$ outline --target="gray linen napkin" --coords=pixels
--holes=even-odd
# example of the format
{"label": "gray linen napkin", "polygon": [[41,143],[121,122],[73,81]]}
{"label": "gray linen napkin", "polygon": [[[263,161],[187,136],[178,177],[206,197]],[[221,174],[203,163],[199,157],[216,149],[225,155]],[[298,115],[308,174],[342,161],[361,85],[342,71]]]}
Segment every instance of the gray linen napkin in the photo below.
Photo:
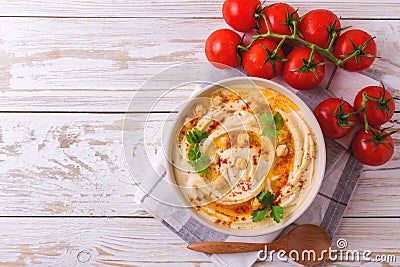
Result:
{"label": "gray linen napkin", "polygon": [[[158,219],[168,228],[188,243],[207,241],[271,242],[297,225],[308,223],[321,225],[329,234],[333,238],[337,230],[345,210],[362,170],[362,164],[356,160],[349,150],[350,143],[354,130],[350,135],[339,140],[326,140],[327,162],[325,176],[319,192],[311,206],[299,219],[282,231],[256,237],[235,237],[216,232],[201,224],[192,217],[186,208],[173,207],[159,202],[151,197],[152,192],[163,191],[167,195],[169,188],[158,188],[157,186],[162,179],[168,179],[163,156],[159,152],[154,160],[157,166],[156,170],[149,175],[158,175],[150,192],[146,193],[138,189],[135,198],[149,213]],[[355,73],[349,73],[338,68],[332,76],[326,88],[317,88],[310,91],[297,91],[296,94],[313,110],[319,102],[327,98],[335,96],[342,97],[351,103],[359,89],[369,85],[379,85],[377,81],[361,74]],[[251,266],[257,259],[257,251],[248,253],[217,255],[207,255],[211,261],[222,266]],[[282,79],[277,82],[289,88]]]}

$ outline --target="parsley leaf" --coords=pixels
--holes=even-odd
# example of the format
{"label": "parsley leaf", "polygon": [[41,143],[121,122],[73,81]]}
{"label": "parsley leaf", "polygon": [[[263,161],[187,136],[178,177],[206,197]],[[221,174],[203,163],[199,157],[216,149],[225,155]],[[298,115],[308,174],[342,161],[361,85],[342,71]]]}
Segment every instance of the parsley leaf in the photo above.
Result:
{"label": "parsley leaf", "polygon": [[192,145],[188,152],[188,155],[189,163],[199,175],[203,177],[206,174],[208,166],[211,161],[209,157],[200,150],[200,146],[199,144],[204,140],[208,138],[208,134],[207,132],[203,132],[197,129],[193,129],[195,130],[189,131],[186,134],[186,139],[188,143]]}
{"label": "parsley leaf", "polygon": [[261,116],[260,117],[260,123],[263,127],[262,134],[260,135],[264,136],[271,137],[275,136],[276,137],[280,135],[282,133],[278,130],[274,129],[274,123],[276,128],[279,128],[283,126],[283,119],[280,113],[278,112],[273,115],[269,112],[263,112]]}
{"label": "parsley leaf", "polygon": [[261,116],[260,115],[260,120],[261,124],[265,127],[273,127],[274,119],[272,113],[268,112],[263,112]]}
{"label": "parsley leaf", "polygon": [[[282,127],[284,123],[282,115],[278,112],[276,112],[273,116],[271,112],[263,112],[260,117],[260,122],[263,127],[263,129],[261,135],[264,136],[271,137],[275,136],[276,137],[282,133],[276,128],[280,128]],[[274,124],[275,126],[275,132],[274,129]]]}
{"label": "parsley leaf", "polygon": [[278,112],[277,111],[274,115],[275,127],[277,128],[281,128],[284,124],[283,118],[281,114]]}
{"label": "parsley leaf", "polygon": [[265,127],[264,129],[263,127],[262,136],[272,137],[274,133],[274,129],[269,127]]}
{"label": "parsley leaf", "polygon": [[265,207],[264,209],[258,210],[253,211],[251,215],[252,217],[252,221],[254,222],[258,222],[263,220],[264,219],[267,212],[267,210]]}
{"label": "parsley leaf", "polygon": [[208,138],[208,134],[207,132],[203,132],[195,128],[194,130],[190,131],[187,132],[185,137],[186,137],[187,142],[190,144],[198,144],[202,142],[204,140]]}
{"label": "parsley leaf", "polygon": [[275,222],[279,223],[283,217],[284,209],[280,206],[272,204],[274,203],[274,194],[273,194],[269,191],[265,192],[260,192],[257,198],[260,203],[263,207],[262,209],[256,210],[252,212],[252,220],[253,222],[257,222],[262,221],[265,217],[267,213],[267,211],[270,211],[270,216]]}
{"label": "parsley leaf", "polygon": [[191,161],[195,161],[196,159],[200,157],[199,155],[198,157],[197,150],[198,149],[191,148],[193,149],[189,149],[188,154],[189,162]]}
{"label": "parsley leaf", "polygon": [[282,207],[280,206],[274,206],[276,205],[272,206],[271,213],[270,211],[270,216],[275,222],[279,223],[283,217],[283,212],[284,212]]}
{"label": "parsley leaf", "polygon": [[274,132],[273,128],[269,128],[268,127],[264,128],[262,132],[262,136],[272,137],[274,134],[275,132],[275,137],[279,136],[281,133],[281,131],[279,130],[275,130]]}
{"label": "parsley leaf", "polygon": [[210,159],[210,158],[199,150],[198,151],[197,153],[195,150],[196,155],[199,155],[193,160],[189,160],[189,163],[199,175],[203,177],[205,174],[207,170],[209,164],[211,160]]}
{"label": "parsley leaf", "polygon": [[257,197],[261,205],[265,206],[273,204],[274,196],[270,191],[265,192],[267,193],[261,191]]}
{"label": "parsley leaf", "polygon": [[204,177],[207,171],[207,168],[204,169],[196,172],[202,177]]}

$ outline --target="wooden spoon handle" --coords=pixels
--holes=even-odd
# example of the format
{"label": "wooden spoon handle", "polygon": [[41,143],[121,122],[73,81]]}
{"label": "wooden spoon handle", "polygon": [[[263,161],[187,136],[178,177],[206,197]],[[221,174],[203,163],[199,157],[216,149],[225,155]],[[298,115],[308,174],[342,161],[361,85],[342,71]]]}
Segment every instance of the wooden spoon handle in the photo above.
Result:
{"label": "wooden spoon handle", "polygon": [[199,242],[193,243],[188,245],[187,248],[196,251],[213,254],[219,254],[238,253],[256,251],[263,250],[266,244],[252,243],[229,242]]}

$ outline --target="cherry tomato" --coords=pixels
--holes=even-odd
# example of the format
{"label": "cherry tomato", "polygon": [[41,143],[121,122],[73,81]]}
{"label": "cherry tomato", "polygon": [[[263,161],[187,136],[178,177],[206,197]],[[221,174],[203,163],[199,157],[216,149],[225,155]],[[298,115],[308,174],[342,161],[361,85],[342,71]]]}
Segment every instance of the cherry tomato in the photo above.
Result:
{"label": "cherry tomato", "polygon": [[[377,101],[372,100],[368,100],[366,104],[366,110],[367,120],[369,125],[376,126],[381,125],[385,123],[391,119],[394,113],[395,107],[395,103],[392,96],[390,92],[379,86],[368,86],[359,91],[356,96],[354,102],[354,106],[357,111],[362,108],[363,97],[363,93],[365,93],[370,97],[374,97]],[[361,111],[358,115],[360,120],[364,122],[364,115]]]}
{"label": "cherry tomato", "polygon": [[[330,41],[329,28],[334,25],[333,29],[340,29],[341,25],[338,17],[332,12],[328,10],[324,9],[316,9],[308,12],[302,19],[299,24],[299,29],[302,35],[304,40],[317,45],[323,48],[327,47]],[[341,33],[336,33],[339,35]]]}
{"label": "cherry tomato", "polygon": [[222,11],[225,22],[234,29],[240,32],[246,32],[256,28],[257,25],[255,15],[257,8],[261,8],[261,2],[258,0],[226,0],[223,5]]}
{"label": "cherry tomato", "polygon": [[273,52],[277,46],[275,42],[269,39],[259,39],[251,46],[249,50],[244,52],[242,56],[243,67],[250,76],[258,77],[267,79],[271,79],[280,74],[282,67],[283,63],[278,59],[285,57],[283,52],[280,48],[276,56],[278,57],[276,60],[272,59],[275,63],[275,73],[274,70],[273,63],[270,61],[266,62],[268,55],[266,49],[268,49],[270,53],[274,53]]}
{"label": "cherry tomato", "polygon": [[[294,20],[299,18],[299,16],[295,9],[291,6],[285,3],[275,3],[263,10],[261,14],[265,15],[271,30],[273,33],[285,35],[291,35],[292,32],[288,24],[284,24],[289,20],[292,19]],[[267,33],[268,29],[264,20],[261,16],[259,22],[259,28],[262,33]]]}
{"label": "cherry tomato", "polygon": [[[333,52],[336,57],[343,60],[344,59],[355,50],[353,44],[359,48],[359,54],[345,62],[343,68],[349,71],[356,72],[364,70],[371,66],[375,59],[377,53],[376,44],[370,35],[364,31],[355,29],[344,32],[336,41]],[[366,48],[360,49],[360,48],[368,42],[370,42],[364,47]]]}
{"label": "cherry tomato", "polygon": [[315,109],[314,114],[318,122],[325,137],[331,139],[336,139],[341,138],[348,134],[353,128],[356,118],[355,116],[346,117],[346,114],[353,113],[354,111],[353,107],[347,102],[339,98],[330,98],[321,102]]}
{"label": "cherry tomato", "polygon": [[[209,62],[219,64],[214,64],[216,67],[223,68],[227,66],[234,67],[239,64],[239,59],[237,53],[237,48],[240,43],[241,39],[240,35],[233,31],[229,29],[220,29],[215,31],[207,38],[205,46],[205,50],[206,56]],[[222,67],[220,64],[227,65]]]}
{"label": "cherry tomato", "polygon": [[[316,52],[310,65],[308,69],[304,64],[303,59],[308,60],[311,53],[311,49],[306,47],[302,47],[300,48],[296,48],[290,52],[287,58],[288,60],[284,63],[283,68],[283,76],[286,82],[292,87],[299,90],[308,90],[314,88],[321,83],[324,77],[325,71],[325,65],[319,65],[323,62],[323,58]],[[315,71],[315,74],[311,71],[312,67]]]}
{"label": "cherry tomato", "polygon": [[373,129],[366,132],[363,128],[357,132],[352,141],[352,147],[353,153],[358,160],[367,165],[374,166],[378,166],[388,162],[391,158],[394,152],[394,145],[392,137],[385,131],[380,132],[379,130]]}

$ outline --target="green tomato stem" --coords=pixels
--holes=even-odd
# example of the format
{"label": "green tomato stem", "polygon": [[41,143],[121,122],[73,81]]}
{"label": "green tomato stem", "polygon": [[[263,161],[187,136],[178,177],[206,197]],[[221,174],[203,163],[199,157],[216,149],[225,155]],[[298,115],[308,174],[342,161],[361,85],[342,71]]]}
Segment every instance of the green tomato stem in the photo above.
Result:
{"label": "green tomato stem", "polygon": [[309,58],[307,62],[307,67],[310,67],[313,62],[313,60],[315,52],[315,45],[313,45],[309,48],[311,48],[311,52]]}
{"label": "green tomato stem", "polygon": [[[292,40],[297,42],[307,47],[312,48],[314,45],[314,49],[320,53],[323,54],[329,59],[336,65],[340,67],[342,67],[345,61],[346,61],[351,58],[347,58],[343,60],[336,58],[330,50],[326,48],[326,49],[320,47],[316,45],[306,41],[296,36],[292,35],[284,35],[272,33],[264,33],[266,34],[261,34],[253,36],[253,38],[257,39],[261,38],[274,37],[279,39]],[[348,57],[353,57],[357,54],[353,53],[353,54],[355,54]]]}
{"label": "green tomato stem", "polygon": [[330,41],[327,48],[326,48],[329,52],[333,46],[334,43],[337,37],[337,32],[334,31],[332,34],[331,39],[330,37]]}
{"label": "green tomato stem", "polygon": [[350,113],[348,113],[342,116],[343,119],[347,119],[361,112],[363,112],[364,108],[363,107],[361,108],[360,109]]}
{"label": "green tomato stem", "polygon": [[263,19],[266,25],[267,29],[267,33],[256,35],[252,37],[255,39],[271,37],[274,37],[282,40],[272,54],[276,54],[279,49],[283,44],[284,40],[292,40],[312,49],[324,55],[329,59],[336,65],[343,68],[344,63],[359,54],[361,52],[358,50],[354,50],[352,54],[343,59],[339,59],[335,57],[331,50],[337,37],[337,32],[333,31],[327,48],[323,48],[319,46],[306,41],[301,38],[297,36],[297,25],[298,21],[292,21],[291,23],[293,27],[293,31],[291,35],[287,35],[277,34],[272,32],[268,21],[265,15],[261,13],[257,13],[254,17]]}
{"label": "green tomato stem", "polygon": [[366,105],[369,100],[371,100],[371,98],[364,92],[362,95],[362,106],[360,109],[350,113],[348,113],[342,116],[343,119],[347,119],[361,112],[363,113],[364,121],[364,130],[367,131],[371,129],[368,123],[366,111]]}
{"label": "green tomato stem", "polygon": [[361,107],[363,114],[364,120],[365,132],[367,132],[370,128],[369,123],[368,125],[366,110],[366,105],[369,99],[368,95],[364,92],[362,95],[362,109]]}
{"label": "green tomato stem", "polygon": [[283,45],[286,39],[287,38],[282,38],[282,39],[278,45],[273,52],[271,56],[272,58],[276,56],[279,50]]}

